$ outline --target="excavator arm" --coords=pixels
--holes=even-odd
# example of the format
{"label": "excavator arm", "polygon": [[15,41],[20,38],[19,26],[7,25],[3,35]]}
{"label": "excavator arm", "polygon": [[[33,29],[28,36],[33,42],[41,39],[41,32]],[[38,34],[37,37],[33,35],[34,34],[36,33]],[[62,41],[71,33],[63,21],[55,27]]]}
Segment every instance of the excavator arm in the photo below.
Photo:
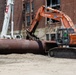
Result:
{"label": "excavator arm", "polygon": [[42,17],[49,18],[56,20],[61,22],[65,29],[66,28],[73,28],[75,32],[76,30],[72,21],[70,17],[63,13],[63,12],[56,9],[51,8],[49,7],[45,7],[44,5],[40,7],[37,12],[35,17],[32,22],[30,28],[28,30],[29,33],[32,34],[34,33],[38,25],[40,20],[41,20]]}

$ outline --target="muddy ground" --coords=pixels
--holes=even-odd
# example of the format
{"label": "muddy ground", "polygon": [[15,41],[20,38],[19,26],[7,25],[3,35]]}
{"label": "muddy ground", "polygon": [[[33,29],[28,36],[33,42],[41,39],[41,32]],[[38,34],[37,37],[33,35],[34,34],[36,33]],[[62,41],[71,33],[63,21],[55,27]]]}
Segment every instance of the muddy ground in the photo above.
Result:
{"label": "muddy ground", "polygon": [[42,55],[28,54],[9,54],[7,55],[0,55],[0,75],[75,75],[76,73],[76,59],[72,59],[62,58],[55,58]]}

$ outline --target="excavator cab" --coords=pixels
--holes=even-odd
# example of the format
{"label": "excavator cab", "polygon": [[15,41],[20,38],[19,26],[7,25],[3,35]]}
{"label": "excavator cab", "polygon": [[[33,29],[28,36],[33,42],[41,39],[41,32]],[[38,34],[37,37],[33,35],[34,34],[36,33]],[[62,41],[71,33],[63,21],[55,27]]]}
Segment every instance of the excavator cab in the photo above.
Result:
{"label": "excavator cab", "polygon": [[57,29],[56,40],[58,45],[69,45],[70,40],[69,35],[69,34],[74,33],[74,30],[71,28],[59,28],[61,29]]}
{"label": "excavator cab", "polygon": [[63,44],[61,45],[65,44],[68,44],[69,40],[68,34],[68,30],[66,29],[58,29],[57,32],[57,44]]}

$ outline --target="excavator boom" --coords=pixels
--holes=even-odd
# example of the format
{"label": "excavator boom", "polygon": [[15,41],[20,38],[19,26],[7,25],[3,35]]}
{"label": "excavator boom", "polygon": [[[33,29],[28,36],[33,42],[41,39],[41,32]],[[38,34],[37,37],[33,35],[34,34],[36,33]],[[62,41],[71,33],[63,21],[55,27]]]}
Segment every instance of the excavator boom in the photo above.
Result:
{"label": "excavator boom", "polygon": [[51,8],[49,7],[45,7],[44,5],[40,7],[37,12],[35,17],[32,22],[30,28],[28,30],[29,33],[34,33],[38,24],[42,17],[49,18],[59,21],[63,24],[64,28],[73,28],[74,30],[75,31],[76,31],[75,27],[70,17],[63,13],[63,12],[56,9]]}

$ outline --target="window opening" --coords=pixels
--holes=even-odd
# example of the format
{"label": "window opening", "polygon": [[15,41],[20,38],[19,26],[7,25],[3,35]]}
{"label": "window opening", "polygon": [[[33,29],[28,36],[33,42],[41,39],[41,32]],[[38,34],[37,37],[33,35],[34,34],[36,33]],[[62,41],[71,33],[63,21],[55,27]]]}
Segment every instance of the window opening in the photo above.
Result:
{"label": "window opening", "polygon": [[30,3],[26,3],[26,12],[30,12]]}
{"label": "window opening", "polygon": [[50,34],[51,40],[54,41],[56,40],[56,35],[54,34]]}
{"label": "window opening", "polygon": [[[47,7],[52,7],[52,8],[60,10],[60,0],[47,0]],[[47,25],[49,21],[50,25],[51,23],[55,23],[59,21],[57,21],[52,19],[47,18]]]}
{"label": "window opening", "polygon": [[30,16],[25,17],[27,18],[27,26],[30,26]]}
{"label": "window opening", "polygon": [[46,40],[49,40],[49,34],[46,34]]}

